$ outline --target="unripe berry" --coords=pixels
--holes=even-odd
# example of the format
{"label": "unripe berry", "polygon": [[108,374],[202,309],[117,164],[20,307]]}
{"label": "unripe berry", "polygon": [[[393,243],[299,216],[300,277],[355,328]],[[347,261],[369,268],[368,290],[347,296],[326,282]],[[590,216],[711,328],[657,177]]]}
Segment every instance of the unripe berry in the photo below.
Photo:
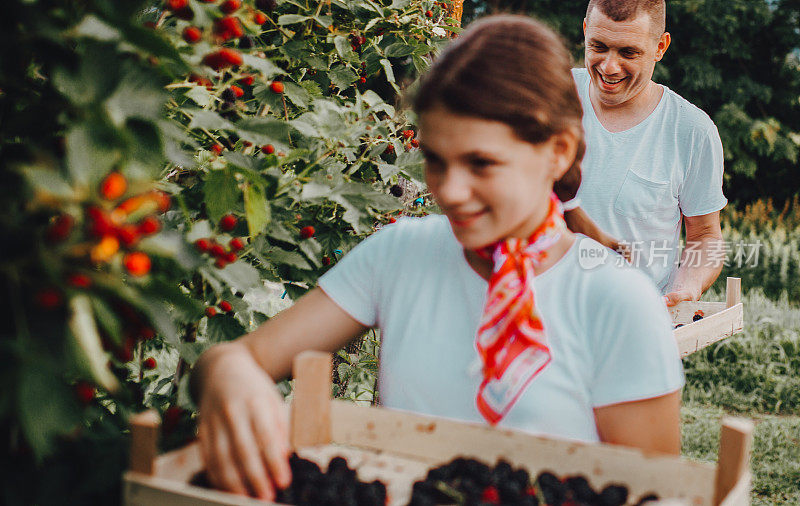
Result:
{"label": "unripe berry", "polygon": [[246,75],[248,76],[243,76],[240,80],[240,81],[243,85],[250,86],[254,84],[254,76],[250,75]]}
{"label": "unripe berry", "polygon": [[261,147],[261,151],[265,154],[273,154],[275,151],[274,145],[268,144]]}
{"label": "unripe berry", "polygon": [[243,241],[239,238],[234,238],[229,242],[229,246],[232,251],[236,251],[237,252],[243,249],[244,245]]}
{"label": "unripe berry", "polygon": [[82,273],[73,273],[67,276],[67,283],[72,286],[76,288],[87,288],[91,286],[92,282],[91,278],[87,275]]}
{"label": "unripe berry", "polygon": [[327,266],[330,265],[331,261],[330,257],[326,256],[323,256],[322,261],[323,266]]}
{"label": "unripe berry", "polygon": [[221,154],[223,150],[223,146],[220,144],[215,144],[210,148],[216,155],[220,155]]}
{"label": "unripe berry", "polygon": [[220,221],[220,225],[221,229],[225,231],[231,231],[236,227],[238,219],[232,214],[228,214],[223,216]]}
{"label": "unripe berry", "polygon": [[210,250],[212,255],[217,258],[224,258],[226,254],[226,252],[222,245],[216,243],[211,246]]}
{"label": "unripe berry", "polygon": [[197,43],[202,37],[202,33],[200,29],[196,27],[192,26],[188,26],[183,30],[182,35],[183,38],[187,43],[192,44]]}
{"label": "unripe berry", "polygon": [[124,176],[118,172],[113,172],[108,174],[101,184],[100,188],[100,192],[103,197],[109,200],[115,200],[122,196],[127,189],[127,182]]}
{"label": "unripe berry", "polygon": [[196,249],[202,253],[208,252],[211,248],[211,244],[209,240],[207,239],[199,239],[194,243],[196,248]]}
{"label": "unripe berry", "polygon": [[159,231],[161,227],[161,223],[157,217],[153,216],[148,216],[143,219],[139,224],[139,232],[143,235],[151,235]]}
{"label": "unripe berry", "polygon": [[123,263],[126,269],[131,275],[139,277],[148,274],[151,268],[151,261],[148,255],[142,252],[130,252],[125,255],[123,259]]}
{"label": "unripe berry", "polygon": [[219,304],[220,309],[225,312],[231,312],[232,310],[232,306],[228,301],[222,300]]}
{"label": "unripe berry", "polygon": [[244,91],[239,86],[233,85],[230,88],[236,98],[240,98],[244,95]]}
{"label": "unripe berry", "polygon": [[182,9],[188,6],[188,0],[166,0],[166,7],[168,10],[175,11]]}
{"label": "unripe berry", "polygon": [[225,14],[230,14],[238,10],[241,6],[241,0],[225,0],[220,6],[220,10]]}
{"label": "unripe berry", "polygon": [[254,16],[254,22],[258,25],[263,25],[267,20],[267,16],[261,12],[257,12]]}
{"label": "unripe berry", "polygon": [[144,360],[142,365],[144,369],[151,370],[155,369],[157,365],[156,359],[152,357],[148,357],[148,358]]}
{"label": "unripe berry", "polygon": [[270,88],[274,93],[279,94],[280,94],[284,92],[284,84],[280,81],[274,81],[270,84]]}
{"label": "unripe berry", "polygon": [[79,401],[84,405],[88,405],[94,398],[96,394],[95,389],[92,385],[86,382],[82,381],[77,383],[74,387],[75,394]]}
{"label": "unripe berry", "polygon": [[306,239],[313,237],[315,233],[315,228],[312,226],[306,226],[301,229],[300,234],[301,238]]}
{"label": "unripe berry", "polygon": [[427,10],[426,12],[425,10],[425,16],[429,18],[431,18],[433,16],[433,12],[431,10]]}
{"label": "unripe berry", "polygon": [[206,307],[205,313],[208,317],[212,317],[216,315],[218,313],[217,312],[216,308],[212,307],[208,307],[207,309]]}

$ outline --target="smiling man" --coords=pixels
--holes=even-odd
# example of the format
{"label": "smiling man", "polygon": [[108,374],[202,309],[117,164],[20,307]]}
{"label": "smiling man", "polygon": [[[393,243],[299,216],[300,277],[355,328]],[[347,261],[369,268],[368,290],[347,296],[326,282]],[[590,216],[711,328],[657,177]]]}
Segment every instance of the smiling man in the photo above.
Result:
{"label": "smiling man", "polygon": [[[716,279],[722,268],[723,248],[719,212],[728,203],[722,192],[723,152],[718,131],[708,115],[668,88],[652,81],[655,65],[662,59],[671,42],[670,34],[665,31],[665,0],[590,0],[584,22],[586,69],[574,69],[573,73],[583,106],[587,149],[583,165],[583,181],[578,194],[583,210],[607,232],[629,246],[633,262],[648,272],[671,306],[682,300],[696,300]],[[686,229],[686,242],[682,254],[679,241],[682,223]]]}

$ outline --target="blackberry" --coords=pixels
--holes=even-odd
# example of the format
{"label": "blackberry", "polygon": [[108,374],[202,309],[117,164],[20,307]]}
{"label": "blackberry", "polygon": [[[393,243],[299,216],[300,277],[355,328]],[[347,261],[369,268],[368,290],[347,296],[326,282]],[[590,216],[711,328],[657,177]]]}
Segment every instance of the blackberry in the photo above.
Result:
{"label": "blackberry", "polygon": [[636,504],[636,506],[643,506],[648,503],[658,501],[659,497],[655,494],[653,493],[649,493],[641,498]]}
{"label": "blackberry", "polygon": [[530,476],[526,469],[519,468],[521,469],[514,470],[509,478],[511,480],[519,484],[523,490],[527,488],[529,484],[530,480]]}
{"label": "blackberry", "polygon": [[618,485],[610,485],[605,487],[599,495],[597,503],[600,506],[622,506],[627,503],[628,495],[628,490],[626,487]]}
{"label": "blackberry", "polygon": [[501,460],[491,471],[490,475],[493,483],[499,484],[509,479],[513,470],[511,466],[508,462]]}
{"label": "blackberry", "polygon": [[227,88],[221,93],[221,97],[226,103],[230,102],[231,103],[235,102],[236,98],[235,94],[232,89],[228,88]]}
{"label": "blackberry", "polygon": [[266,12],[270,12],[274,10],[277,6],[277,0],[256,0],[256,6],[261,10]]}
{"label": "blackberry", "polygon": [[390,187],[390,193],[394,196],[398,198],[402,197],[403,193],[403,189],[400,185],[396,184]]}
{"label": "blackberry", "polygon": [[570,477],[565,480],[565,484],[570,493],[572,499],[579,502],[586,503],[594,503],[597,499],[597,495],[585,478],[581,476],[573,476],[575,477]]}
{"label": "blackberry", "polygon": [[560,506],[565,500],[567,491],[566,487],[553,473],[547,472],[543,472],[538,476],[537,481],[546,503],[551,506]]}
{"label": "blackberry", "polygon": [[252,37],[247,35],[243,36],[239,38],[239,43],[238,47],[241,49],[251,49],[254,45],[254,41]]}
{"label": "blackberry", "polygon": [[510,480],[505,480],[498,483],[497,487],[501,500],[502,504],[514,503],[520,499],[525,489],[517,482]]}
{"label": "blackberry", "polygon": [[692,319],[693,322],[699,321],[699,320],[703,319],[703,315],[699,314],[695,314]]}

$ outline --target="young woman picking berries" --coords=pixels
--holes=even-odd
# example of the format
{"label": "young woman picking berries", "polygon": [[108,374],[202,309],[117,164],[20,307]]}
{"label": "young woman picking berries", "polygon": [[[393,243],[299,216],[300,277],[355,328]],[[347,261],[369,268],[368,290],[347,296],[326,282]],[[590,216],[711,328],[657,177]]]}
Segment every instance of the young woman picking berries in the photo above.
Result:
{"label": "young woman picking berries", "polygon": [[438,58],[421,84],[415,105],[420,121],[420,144],[426,158],[426,183],[445,215],[401,220],[378,231],[338,262],[306,296],[247,336],[209,349],[198,362],[193,384],[200,405],[199,434],[211,482],[220,487],[269,499],[290,482],[287,410],[273,382],[289,375],[293,356],[305,349],[334,351],[372,326],[381,328],[380,401],[387,407],[492,424],[582,441],[602,441],[675,454],[680,451],[679,408],[683,374],[668,314],[659,293],[642,272],[609,261],[590,269],[581,268],[580,254],[586,247],[603,249],[598,242],[567,230],[553,185],[569,171],[578,172],[582,152],[581,107],[571,75],[569,55],[556,35],[540,23],[521,17],[493,17],[474,23]]}

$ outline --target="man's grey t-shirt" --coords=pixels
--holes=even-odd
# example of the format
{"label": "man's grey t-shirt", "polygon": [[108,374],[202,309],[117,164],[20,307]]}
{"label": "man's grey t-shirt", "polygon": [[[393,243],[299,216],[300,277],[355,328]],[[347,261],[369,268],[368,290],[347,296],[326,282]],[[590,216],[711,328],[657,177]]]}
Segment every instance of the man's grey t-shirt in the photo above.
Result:
{"label": "man's grey t-shirt", "polygon": [[648,273],[663,294],[669,289],[681,255],[680,234],[683,216],[699,216],[720,210],[728,203],[722,190],[723,172],[723,148],[717,129],[708,115],[667,87],[656,109],[641,123],[625,131],[612,133],[604,128],[595,114],[589,98],[590,78],[587,69],[573,69],[573,74],[584,111],[583,123],[587,147],[583,162],[583,179],[578,195],[583,209],[606,232],[630,245],[634,254],[634,263]]}

